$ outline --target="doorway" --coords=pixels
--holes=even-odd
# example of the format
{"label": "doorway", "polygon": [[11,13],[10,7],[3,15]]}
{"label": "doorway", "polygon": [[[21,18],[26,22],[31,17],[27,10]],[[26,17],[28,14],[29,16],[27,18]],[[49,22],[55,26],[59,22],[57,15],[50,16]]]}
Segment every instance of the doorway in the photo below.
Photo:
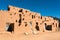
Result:
{"label": "doorway", "polygon": [[14,23],[8,23],[6,26],[6,30],[9,32],[14,32]]}
{"label": "doorway", "polygon": [[49,31],[52,31],[52,25],[46,25],[45,23],[45,29]]}

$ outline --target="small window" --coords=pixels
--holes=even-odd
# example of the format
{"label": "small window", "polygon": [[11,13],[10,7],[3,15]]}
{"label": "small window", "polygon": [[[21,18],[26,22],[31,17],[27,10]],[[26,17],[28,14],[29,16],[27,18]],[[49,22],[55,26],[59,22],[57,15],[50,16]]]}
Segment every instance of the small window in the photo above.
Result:
{"label": "small window", "polygon": [[19,14],[19,17],[21,17],[21,14]]}
{"label": "small window", "polygon": [[47,25],[45,22],[45,27]]}
{"label": "small window", "polygon": [[27,13],[29,11],[24,11]]}
{"label": "small window", "polygon": [[35,15],[32,15],[32,19],[35,18]]}
{"label": "small window", "polygon": [[25,28],[27,26],[27,22],[23,22],[25,23]]}
{"label": "small window", "polygon": [[21,23],[21,19],[19,19],[19,23]]}
{"label": "small window", "polygon": [[27,24],[27,22],[25,25],[26,28]]}
{"label": "small window", "polygon": [[35,19],[35,14],[34,17]]}
{"label": "small window", "polygon": [[8,11],[10,11],[10,8],[8,6]]}
{"label": "small window", "polygon": [[57,24],[56,22],[56,26],[57,28]]}
{"label": "small window", "polygon": [[38,25],[38,22],[36,22],[36,25]]}
{"label": "small window", "polygon": [[60,21],[59,23],[59,29],[60,27]]}
{"label": "small window", "polygon": [[32,18],[33,20],[33,16],[32,14]]}
{"label": "small window", "polygon": [[19,12],[22,12],[22,9],[20,9]]}
{"label": "small window", "polygon": [[41,18],[42,20],[42,15]]}
{"label": "small window", "polygon": [[17,20],[16,21],[17,23]]}
{"label": "small window", "polygon": [[39,26],[37,24],[36,27],[35,27],[38,32],[39,30]]}
{"label": "small window", "polygon": [[54,26],[54,23],[53,24]]}
{"label": "small window", "polygon": [[23,19],[24,21],[24,18]]}

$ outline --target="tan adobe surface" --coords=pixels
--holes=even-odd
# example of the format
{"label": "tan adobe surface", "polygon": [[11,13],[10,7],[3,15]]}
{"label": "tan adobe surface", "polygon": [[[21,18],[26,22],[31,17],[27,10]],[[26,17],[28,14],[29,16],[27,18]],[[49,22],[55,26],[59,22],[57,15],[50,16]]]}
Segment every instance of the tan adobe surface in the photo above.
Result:
{"label": "tan adobe surface", "polygon": [[0,30],[1,34],[3,32],[7,33],[5,32],[13,33],[11,32],[16,33],[28,33],[26,34],[30,33],[34,33],[35,35],[35,33],[44,32],[53,32],[58,31],[59,24],[58,20],[55,20],[51,17],[43,16],[38,13],[30,11],[31,10],[27,10],[25,9],[12,6],[9,6],[8,9],[8,11],[2,11],[1,9],[0,14]]}

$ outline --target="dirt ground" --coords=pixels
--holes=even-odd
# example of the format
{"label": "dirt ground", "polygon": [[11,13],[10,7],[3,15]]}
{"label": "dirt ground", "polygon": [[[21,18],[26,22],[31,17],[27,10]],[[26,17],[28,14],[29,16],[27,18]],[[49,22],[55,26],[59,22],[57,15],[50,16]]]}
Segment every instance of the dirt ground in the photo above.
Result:
{"label": "dirt ground", "polygon": [[23,34],[16,34],[12,33],[14,34],[4,33],[0,33],[0,40],[60,40],[60,32],[42,32],[44,33],[40,33],[36,35],[30,34],[26,35],[22,33]]}

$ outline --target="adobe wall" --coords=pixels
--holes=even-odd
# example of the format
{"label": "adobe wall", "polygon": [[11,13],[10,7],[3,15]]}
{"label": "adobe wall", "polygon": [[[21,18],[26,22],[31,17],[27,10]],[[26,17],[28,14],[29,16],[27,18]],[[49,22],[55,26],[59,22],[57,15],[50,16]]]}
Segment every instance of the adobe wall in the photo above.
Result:
{"label": "adobe wall", "polygon": [[[37,33],[42,32],[51,32],[58,31],[58,27],[59,23],[58,21],[53,19],[54,18],[42,16],[39,14],[35,12],[32,12],[28,10],[22,8],[12,7],[14,6],[9,6],[8,9],[8,11],[0,11],[0,32],[7,32],[5,26],[6,28],[6,25],[10,23],[14,23],[14,33],[24,33],[25,32],[30,33],[39,32]],[[51,31],[47,30],[46,30],[45,26],[47,25],[51,25],[52,26],[52,30]],[[36,26],[40,27],[38,28],[40,29],[36,29]]]}

